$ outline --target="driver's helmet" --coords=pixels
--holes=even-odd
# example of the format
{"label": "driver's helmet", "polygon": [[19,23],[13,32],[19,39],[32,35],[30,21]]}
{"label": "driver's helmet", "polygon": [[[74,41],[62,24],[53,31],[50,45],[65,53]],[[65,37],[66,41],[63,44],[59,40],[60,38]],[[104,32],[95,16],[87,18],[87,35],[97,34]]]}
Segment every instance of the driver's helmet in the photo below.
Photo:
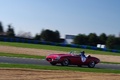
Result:
{"label": "driver's helmet", "polygon": [[83,53],[85,53],[85,51],[80,52]]}

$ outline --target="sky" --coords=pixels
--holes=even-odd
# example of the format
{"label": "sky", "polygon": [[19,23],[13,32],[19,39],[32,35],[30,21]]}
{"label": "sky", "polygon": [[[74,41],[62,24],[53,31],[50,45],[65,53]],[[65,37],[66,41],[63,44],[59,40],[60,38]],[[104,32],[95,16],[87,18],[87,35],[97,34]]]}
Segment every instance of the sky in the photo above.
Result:
{"label": "sky", "polygon": [[22,31],[27,32],[31,32],[33,37],[36,34],[41,32],[43,28],[44,29],[49,29],[54,31],[57,30],[60,32],[61,37],[63,37],[64,38],[66,34],[73,35],[84,34],[88,35],[90,33],[95,33],[98,35],[102,34],[100,33],[105,33],[108,35],[113,34],[117,36],[119,35],[120,31],[120,0],[0,0],[0,20],[3,24],[4,28],[4,30],[7,30],[7,25],[10,24],[11,24],[14,29],[16,34],[17,34]]}

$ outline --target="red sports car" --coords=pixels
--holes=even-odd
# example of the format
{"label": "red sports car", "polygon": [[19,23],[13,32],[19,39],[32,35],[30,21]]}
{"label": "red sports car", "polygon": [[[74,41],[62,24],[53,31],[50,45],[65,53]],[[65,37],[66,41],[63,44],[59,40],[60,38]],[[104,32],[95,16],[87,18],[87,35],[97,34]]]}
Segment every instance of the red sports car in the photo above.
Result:
{"label": "red sports car", "polygon": [[71,52],[68,54],[51,54],[46,57],[46,59],[49,63],[50,62],[51,65],[55,65],[59,63],[63,66],[74,65],[83,66],[81,65],[86,65],[90,68],[94,68],[96,64],[100,62],[100,60],[98,58],[90,56],[90,55],[83,57],[79,54],[73,53],[75,52]]}

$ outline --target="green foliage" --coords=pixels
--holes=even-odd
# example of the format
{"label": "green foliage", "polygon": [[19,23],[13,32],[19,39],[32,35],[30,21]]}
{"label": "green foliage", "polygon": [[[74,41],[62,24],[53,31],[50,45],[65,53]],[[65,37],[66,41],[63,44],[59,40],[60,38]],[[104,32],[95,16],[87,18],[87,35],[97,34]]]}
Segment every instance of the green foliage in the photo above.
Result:
{"label": "green foliage", "polygon": [[74,42],[72,43],[82,45],[87,45],[88,41],[87,36],[84,34],[80,34],[78,35],[74,38]]}
{"label": "green foliage", "polygon": [[88,39],[89,45],[94,46],[96,46],[98,42],[98,37],[95,33],[91,33],[88,35]]}
{"label": "green foliage", "polygon": [[0,22],[0,34],[3,34],[4,32],[2,22]]}
{"label": "green foliage", "polygon": [[115,42],[114,49],[120,49],[120,38],[119,37],[115,39]]}
{"label": "green foliage", "polygon": [[115,36],[113,35],[109,35],[107,40],[106,43],[107,47],[111,49],[113,49],[116,41],[115,40]]}
{"label": "green foliage", "polygon": [[12,37],[16,36],[15,35],[14,30],[11,26],[12,25],[8,25],[8,29],[6,33],[7,33],[7,36]]}
{"label": "green foliage", "polygon": [[51,30],[47,29],[46,30],[42,30],[41,34],[41,38],[45,41],[52,42],[59,42],[60,40],[60,35],[59,31],[55,31],[55,32]]}
{"label": "green foliage", "polygon": [[103,34],[100,34],[99,39],[99,44],[106,44],[107,36],[105,33],[101,33]]}
{"label": "green foliage", "polygon": [[98,37],[95,33],[90,33],[89,35],[81,34],[77,35],[74,39],[74,43],[76,44],[85,45],[96,46],[98,42],[99,38]]}
{"label": "green foliage", "polygon": [[96,33],[91,33],[88,35],[82,34],[78,34],[74,39],[74,44],[84,45],[91,46],[96,46],[98,44],[103,44],[107,46],[107,48],[112,49],[120,49],[120,37],[116,37],[113,35],[108,35],[108,36],[104,33],[103,33],[98,36],[97,37]]}
{"label": "green foliage", "polygon": [[34,38],[36,40],[41,40],[41,36],[38,34],[36,34]]}

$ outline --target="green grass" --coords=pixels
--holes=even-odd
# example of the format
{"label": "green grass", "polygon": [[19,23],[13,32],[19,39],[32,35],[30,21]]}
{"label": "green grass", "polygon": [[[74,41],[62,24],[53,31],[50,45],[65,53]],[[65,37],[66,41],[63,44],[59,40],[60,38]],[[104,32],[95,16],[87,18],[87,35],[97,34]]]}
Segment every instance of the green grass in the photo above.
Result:
{"label": "green grass", "polygon": [[116,73],[120,74],[120,70],[115,70],[107,69],[103,69],[91,68],[87,68],[75,67],[71,67],[73,66],[69,67],[55,66],[44,66],[38,65],[34,65],[28,64],[30,65],[24,64],[9,64],[5,63],[7,64],[3,63],[0,63],[0,68],[18,68],[31,69],[45,70],[60,70],[73,71],[87,72],[91,72],[104,73]]}
{"label": "green grass", "polygon": [[107,55],[111,55],[120,56],[120,53],[108,52],[102,51],[92,50],[88,49],[76,48],[67,47],[53,46],[48,45],[34,44],[21,43],[9,42],[0,42],[0,45],[13,46],[17,47],[30,48],[40,49],[51,50],[63,51],[67,52],[72,51],[82,51],[83,50],[87,53],[98,54]]}
{"label": "green grass", "polygon": [[100,63],[109,64],[120,64],[120,62],[102,62],[104,61],[100,62]]}
{"label": "green grass", "polygon": [[21,54],[8,53],[6,53],[0,52],[0,56],[12,57],[25,58],[30,58],[41,59],[45,59],[45,56],[39,56],[33,55]]}

